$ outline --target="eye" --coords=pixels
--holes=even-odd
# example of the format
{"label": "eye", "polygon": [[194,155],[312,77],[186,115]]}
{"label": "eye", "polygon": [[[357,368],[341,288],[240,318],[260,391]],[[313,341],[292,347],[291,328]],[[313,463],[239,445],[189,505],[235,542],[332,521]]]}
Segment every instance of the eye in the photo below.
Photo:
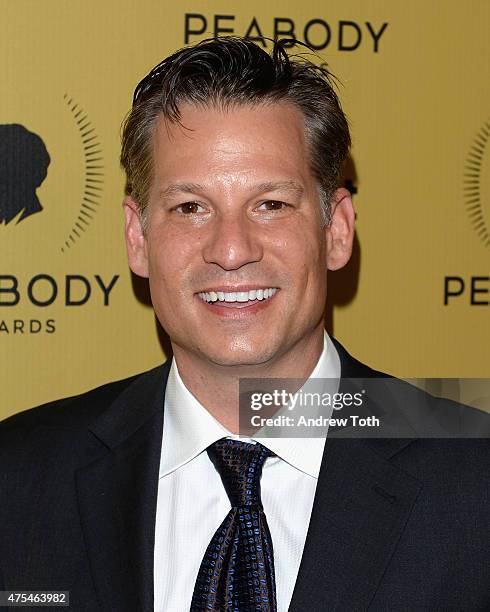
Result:
{"label": "eye", "polygon": [[173,209],[183,215],[188,215],[197,214],[204,211],[203,206],[196,202],[184,202],[186,203],[180,204]]}
{"label": "eye", "polygon": [[286,209],[286,208],[290,206],[284,202],[275,200],[267,200],[260,204],[261,205],[257,208],[260,210],[271,211],[281,211]]}

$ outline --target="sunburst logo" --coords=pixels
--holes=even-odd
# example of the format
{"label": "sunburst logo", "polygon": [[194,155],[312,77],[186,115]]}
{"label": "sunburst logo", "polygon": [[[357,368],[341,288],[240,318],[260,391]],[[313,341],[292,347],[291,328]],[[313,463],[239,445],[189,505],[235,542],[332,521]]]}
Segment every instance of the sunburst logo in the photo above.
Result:
{"label": "sunburst logo", "polygon": [[[95,219],[102,202],[104,179],[103,155],[101,143],[94,125],[83,108],[72,96],[66,94],[58,100],[50,102],[49,114],[40,112],[36,115],[19,117],[15,108],[5,115],[8,121],[0,123],[0,227],[3,244],[8,249],[22,243],[39,246],[50,251],[54,249],[66,254],[87,231]],[[9,248],[7,241],[13,240]]]}
{"label": "sunburst logo", "polygon": [[94,127],[85,112],[72,98],[65,94],[64,98],[72,114],[80,134],[85,164],[85,179],[78,212],[68,236],[61,248],[62,252],[71,247],[82,235],[98,210],[102,193],[103,181],[103,160],[101,146]]}
{"label": "sunburst logo", "polygon": [[487,216],[490,209],[490,168],[488,144],[490,136],[490,121],[486,121],[481,128],[474,140],[470,148],[465,165],[464,182],[464,190],[467,213],[472,224],[477,234],[486,247],[490,247],[490,227]]}

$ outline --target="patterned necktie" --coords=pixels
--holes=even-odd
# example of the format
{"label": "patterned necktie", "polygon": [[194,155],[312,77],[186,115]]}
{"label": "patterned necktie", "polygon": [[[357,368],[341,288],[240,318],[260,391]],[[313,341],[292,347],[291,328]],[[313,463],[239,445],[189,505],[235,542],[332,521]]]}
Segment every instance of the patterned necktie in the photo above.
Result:
{"label": "patterned necktie", "polygon": [[274,454],[259,443],[254,444],[228,439],[221,439],[208,448],[208,454],[220,475],[232,507],[208,545],[197,576],[190,612],[218,611],[235,612],[277,612],[272,540],[261,502],[260,489],[260,480],[263,466],[267,457]]}

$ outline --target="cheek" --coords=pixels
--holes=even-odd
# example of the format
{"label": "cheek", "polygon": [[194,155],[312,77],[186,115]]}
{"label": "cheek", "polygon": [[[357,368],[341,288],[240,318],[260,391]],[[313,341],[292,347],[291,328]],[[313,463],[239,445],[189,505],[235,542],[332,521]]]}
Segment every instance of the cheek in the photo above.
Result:
{"label": "cheek", "polygon": [[311,279],[320,278],[326,274],[327,267],[326,260],[326,248],[325,239],[321,236],[306,232],[302,234],[295,234],[289,237],[283,236],[280,240],[274,241],[273,248],[277,257],[289,271],[292,277],[296,277],[297,281],[303,278],[305,284],[309,283]]}
{"label": "cheek", "polygon": [[193,293],[193,280],[196,270],[196,243],[188,237],[176,237],[162,232],[158,235],[158,239],[152,239],[148,253],[149,261],[149,278],[152,295],[161,303],[165,301],[174,304],[176,309],[188,303],[189,295]]}
{"label": "cheek", "polygon": [[159,292],[168,291],[172,288],[179,276],[179,260],[176,256],[176,252],[164,247],[164,242],[163,240],[158,244],[153,243],[152,248],[149,249],[149,278],[151,287]]}

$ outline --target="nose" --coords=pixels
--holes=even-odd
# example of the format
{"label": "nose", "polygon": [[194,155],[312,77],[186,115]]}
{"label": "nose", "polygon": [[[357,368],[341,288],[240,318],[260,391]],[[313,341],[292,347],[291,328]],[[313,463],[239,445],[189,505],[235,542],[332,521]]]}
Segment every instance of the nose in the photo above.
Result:
{"label": "nose", "polygon": [[260,261],[263,256],[263,249],[260,237],[260,231],[256,224],[243,212],[234,211],[221,214],[214,222],[202,251],[203,257],[206,263],[213,263],[225,270],[236,270],[247,264]]}

